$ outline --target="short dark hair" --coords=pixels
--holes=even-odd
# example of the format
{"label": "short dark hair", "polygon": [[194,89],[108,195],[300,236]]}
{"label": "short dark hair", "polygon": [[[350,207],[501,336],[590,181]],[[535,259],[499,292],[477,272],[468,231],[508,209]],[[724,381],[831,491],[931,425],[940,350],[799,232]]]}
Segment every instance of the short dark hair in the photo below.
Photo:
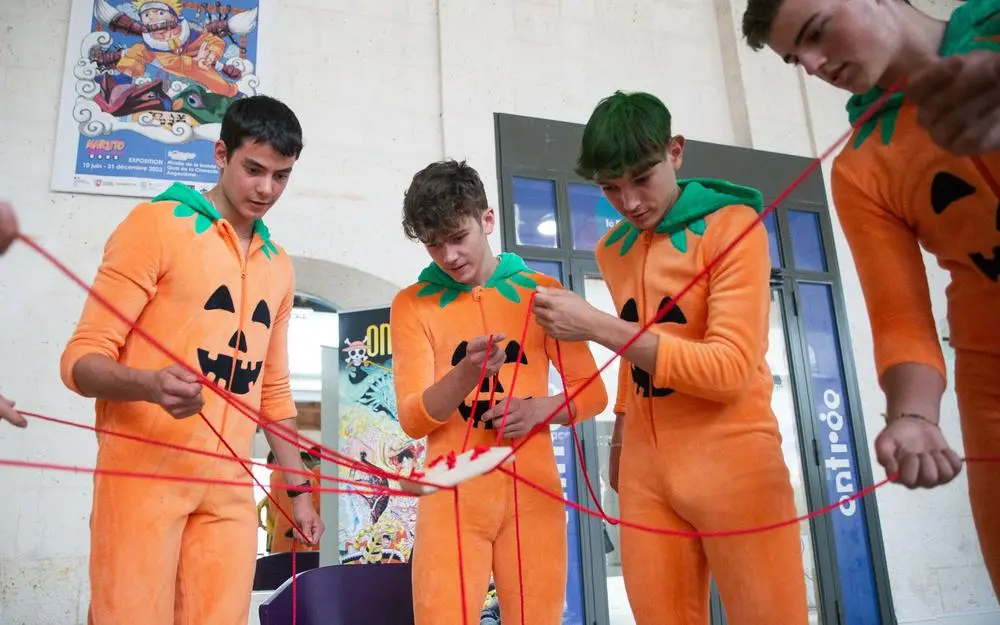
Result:
{"label": "short dark hair", "polygon": [[286,157],[299,157],[303,148],[302,130],[298,119],[289,107],[277,99],[262,94],[234,100],[228,107],[221,124],[220,138],[226,146],[229,155],[233,154],[246,140],[268,144],[276,151]]}
{"label": "short dark hair", "polygon": [[[768,43],[773,23],[782,5],[785,0],[749,0],[742,19],[742,33],[750,48],[756,51],[760,50]],[[899,0],[910,6],[910,0]]]}
{"label": "short dark hair", "polygon": [[461,228],[463,220],[467,217],[480,218],[488,208],[484,186],[477,171],[462,161],[448,159],[432,163],[414,175],[410,185],[404,196],[402,224],[406,237],[429,245],[455,233]]}
{"label": "short dark hair", "polygon": [[601,100],[592,113],[585,127],[575,172],[585,179],[594,179],[598,177],[615,178],[627,173],[639,173],[663,160],[671,137],[671,113],[660,99],[648,93],[616,91],[614,94]]}
{"label": "short dark hair", "polygon": [[742,19],[742,33],[750,48],[756,51],[761,50],[768,42],[772,25],[784,0],[749,0]]}

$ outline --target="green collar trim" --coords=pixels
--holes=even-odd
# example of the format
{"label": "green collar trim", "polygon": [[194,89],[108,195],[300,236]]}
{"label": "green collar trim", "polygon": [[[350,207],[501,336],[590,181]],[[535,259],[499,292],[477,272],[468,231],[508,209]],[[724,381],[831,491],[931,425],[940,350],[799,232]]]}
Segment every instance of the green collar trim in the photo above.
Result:
{"label": "green collar trim", "polygon": [[[521,298],[515,286],[519,286],[533,291],[538,285],[537,281],[530,276],[538,272],[528,267],[520,257],[511,253],[502,253],[499,257],[499,263],[496,270],[483,287],[487,289],[494,289],[503,297],[514,303],[521,303]],[[444,308],[455,300],[463,293],[472,291],[474,287],[454,280],[435,263],[431,263],[421,273],[418,278],[418,284],[425,284],[416,295],[421,298],[428,297],[440,293],[439,307]]]}

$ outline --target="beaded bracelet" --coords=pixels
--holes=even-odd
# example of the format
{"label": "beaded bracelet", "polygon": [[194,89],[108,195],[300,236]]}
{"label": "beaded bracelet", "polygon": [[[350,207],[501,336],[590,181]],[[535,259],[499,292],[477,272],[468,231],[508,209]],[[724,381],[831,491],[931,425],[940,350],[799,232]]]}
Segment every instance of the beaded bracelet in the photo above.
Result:
{"label": "beaded bracelet", "polygon": [[931,421],[927,418],[922,415],[915,413],[900,413],[896,418],[890,419],[884,412],[882,416],[884,420],[886,420],[887,424],[891,423],[901,418],[911,418],[921,420],[937,427],[938,427],[938,424]]}

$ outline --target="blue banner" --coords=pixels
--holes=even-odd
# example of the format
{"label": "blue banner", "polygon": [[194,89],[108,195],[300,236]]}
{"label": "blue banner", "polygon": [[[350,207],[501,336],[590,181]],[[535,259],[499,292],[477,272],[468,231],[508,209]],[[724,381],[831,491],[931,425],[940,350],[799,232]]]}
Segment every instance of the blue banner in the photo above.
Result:
{"label": "blue banner", "polygon": [[809,356],[811,389],[814,400],[814,419],[829,503],[842,502],[831,514],[841,591],[843,622],[849,625],[880,625],[881,620],[866,522],[864,499],[845,501],[863,489],[857,468],[855,440],[851,425],[851,413],[845,390],[842,355],[840,351],[830,286],[822,284],[800,284],[801,310],[805,325]]}
{"label": "blue banner", "polygon": [[[562,625],[585,625],[585,608],[583,598],[582,562],[579,511],[566,507],[567,521],[568,569],[566,592],[566,602],[562,621]],[[559,427],[551,432],[556,461],[562,484],[564,498],[575,503],[577,499],[576,464],[576,451],[571,428]]]}

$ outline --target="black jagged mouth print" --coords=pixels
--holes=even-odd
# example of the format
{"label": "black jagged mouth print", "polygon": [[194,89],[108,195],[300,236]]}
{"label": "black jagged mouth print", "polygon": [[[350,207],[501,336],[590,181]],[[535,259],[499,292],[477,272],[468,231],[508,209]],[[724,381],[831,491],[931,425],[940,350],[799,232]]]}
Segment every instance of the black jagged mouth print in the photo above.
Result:
{"label": "black jagged mouth print", "polygon": [[217,385],[221,379],[225,390],[237,395],[244,395],[250,392],[252,387],[257,381],[262,368],[263,361],[258,361],[254,363],[236,359],[236,369],[233,369],[233,357],[222,353],[213,359],[207,350],[198,348],[197,352],[200,367],[204,376]]}

